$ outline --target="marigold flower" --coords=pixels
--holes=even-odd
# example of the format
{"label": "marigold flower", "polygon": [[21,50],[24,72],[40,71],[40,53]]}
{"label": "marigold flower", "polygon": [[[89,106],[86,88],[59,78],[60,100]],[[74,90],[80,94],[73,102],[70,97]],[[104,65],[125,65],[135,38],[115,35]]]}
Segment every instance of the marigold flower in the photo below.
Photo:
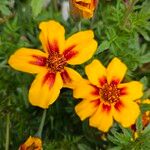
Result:
{"label": "marigold flower", "polygon": [[140,112],[140,111],[139,107],[137,103],[133,101],[139,98],[143,95],[142,89],[142,85],[140,82],[134,81],[127,83],[120,83],[123,79],[127,69],[126,65],[119,60],[118,58],[114,58],[109,64],[107,68],[106,68],[97,60],[95,60],[90,64],[86,66],[85,70],[89,80],[83,80],[81,81],[79,87],[78,85],[76,89],[74,89],[74,97],[77,98],[83,98],[83,100],[75,107],[75,111],[82,121],[83,120],[89,117],[89,125],[95,127],[104,132],[107,132],[112,125],[113,123],[113,118],[117,121],[124,127],[130,127],[136,120]]}
{"label": "marigold flower", "polygon": [[30,136],[25,143],[20,146],[19,149],[20,150],[42,150],[42,142],[40,138],[36,137],[32,137]]}
{"label": "marigold flower", "polygon": [[97,42],[93,39],[94,35],[91,30],[83,31],[77,33],[73,35],[66,40],[64,35],[65,33],[64,27],[57,22],[53,21],[44,22],[40,23],[39,28],[42,30],[39,37],[42,43],[45,52],[38,50],[26,48],[22,48],[16,51],[10,58],[8,62],[14,69],[26,72],[35,74],[36,73],[38,74],[32,84],[29,91],[29,99],[32,105],[38,106],[44,108],[46,108],[56,100],[59,95],[61,87],[75,88],[74,87],[77,82],[81,77],[76,71],[68,67],[67,68],[67,64],[76,65],[81,64],[91,58],[97,47]]}
{"label": "marigold flower", "polygon": [[70,0],[70,3],[72,14],[75,18],[83,17],[84,18],[89,18],[93,17],[94,11],[98,3],[98,0]]}
{"label": "marigold flower", "polygon": [[[143,113],[142,116],[142,121],[143,129],[149,125],[150,123],[150,111],[147,111]],[[132,124],[134,125],[131,125],[131,130],[132,128],[133,134],[135,139],[139,137],[137,136],[139,136],[137,131],[136,128],[136,124]],[[139,104],[139,105],[143,103],[144,104],[150,104],[150,100],[148,99],[146,99],[142,101],[140,100],[135,101]]]}

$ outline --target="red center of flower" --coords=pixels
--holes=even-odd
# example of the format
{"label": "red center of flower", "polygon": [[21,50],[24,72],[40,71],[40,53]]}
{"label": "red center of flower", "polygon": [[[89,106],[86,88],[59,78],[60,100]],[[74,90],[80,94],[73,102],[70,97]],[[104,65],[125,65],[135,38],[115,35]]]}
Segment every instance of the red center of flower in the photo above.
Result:
{"label": "red center of flower", "polygon": [[59,52],[53,52],[51,53],[50,53],[47,59],[47,67],[51,70],[49,71],[56,72],[61,72],[64,68],[64,67],[66,64],[66,59],[63,55],[58,53]]}
{"label": "red center of flower", "polygon": [[120,90],[121,89],[118,89],[116,84],[110,83],[112,84],[105,83],[102,87],[101,89],[100,87],[100,94],[102,98],[105,102],[112,103],[119,101],[119,96],[121,95]]}

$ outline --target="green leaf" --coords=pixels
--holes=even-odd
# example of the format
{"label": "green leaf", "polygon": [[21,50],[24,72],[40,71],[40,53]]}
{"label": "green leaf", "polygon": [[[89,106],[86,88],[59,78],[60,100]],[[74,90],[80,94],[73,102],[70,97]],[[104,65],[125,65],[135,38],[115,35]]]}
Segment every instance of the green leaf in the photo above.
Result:
{"label": "green leaf", "polygon": [[136,128],[139,134],[141,132],[143,127],[142,122],[142,116],[140,115],[137,120],[136,124]]}
{"label": "green leaf", "polygon": [[2,13],[2,14],[7,16],[11,14],[11,12],[8,7],[4,5],[0,5],[0,10]]}
{"label": "green leaf", "polygon": [[95,53],[98,54],[108,49],[109,49],[110,45],[110,42],[106,40],[107,41],[103,41],[98,48],[97,52]]}
{"label": "green leaf", "polygon": [[150,104],[142,104],[141,103],[140,108],[142,112],[149,111],[150,111]]}
{"label": "green leaf", "polygon": [[144,64],[145,63],[149,63],[150,61],[150,53],[149,53],[147,54],[146,54],[140,57],[140,63]]}
{"label": "green leaf", "polygon": [[44,6],[44,1],[42,0],[32,0],[31,3],[32,10],[34,18],[35,17],[37,17],[40,13],[42,10],[43,4]]}

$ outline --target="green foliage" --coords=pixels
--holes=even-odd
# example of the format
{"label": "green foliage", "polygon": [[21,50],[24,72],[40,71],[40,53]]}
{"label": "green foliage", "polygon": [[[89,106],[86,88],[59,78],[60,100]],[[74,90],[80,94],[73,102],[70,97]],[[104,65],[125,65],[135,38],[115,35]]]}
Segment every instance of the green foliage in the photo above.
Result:
{"label": "green foliage", "polygon": [[[42,113],[42,109],[31,106],[28,101],[28,90],[32,81],[35,76],[13,70],[7,63],[9,56],[19,48],[23,47],[36,48],[41,49],[41,44],[38,37],[39,33],[38,24],[42,21],[53,19],[58,21],[66,28],[66,38],[78,31],[77,23],[70,18],[66,21],[63,20],[60,9],[62,0],[58,1],[58,6],[53,1],[46,6],[45,5],[46,0],[0,0],[0,149],[4,149],[5,145],[5,140],[7,120],[5,116],[10,115],[10,149],[13,150],[18,149],[19,145],[27,139],[29,135],[33,135],[36,133],[41,120]],[[96,58],[102,61],[106,66],[113,57],[119,57],[128,66],[128,70],[125,81],[138,80],[144,84],[144,94],[143,99],[150,98],[150,26],[150,0],[127,0],[126,4],[123,0],[100,0],[94,19],[90,20],[81,20],[82,26],[82,30],[90,29],[94,30],[96,40],[98,41],[98,49],[97,51],[92,59]],[[105,134],[106,139],[101,138],[104,134],[96,129],[89,127],[88,120],[81,122],[75,113],[74,107],[78,102],[72,96],[72,91],[67,89],[63,89],[58,99],[48,110],[42,138],[44,143],[44,150],[96,150],[103,149],[124,150],[128,149],[135,150],[150,150],[150,125],[143,128],[141,116],[137,119],[136,128],[139,137],[135,139],[133,131],[114,124],[111,130],[108,134]],[[82,65],[73,67],[77,70],[85,77],[84,67],[92,60]],[[140,104],[141,115],[146,111],[150,110],[150,106],[147,104]]]}

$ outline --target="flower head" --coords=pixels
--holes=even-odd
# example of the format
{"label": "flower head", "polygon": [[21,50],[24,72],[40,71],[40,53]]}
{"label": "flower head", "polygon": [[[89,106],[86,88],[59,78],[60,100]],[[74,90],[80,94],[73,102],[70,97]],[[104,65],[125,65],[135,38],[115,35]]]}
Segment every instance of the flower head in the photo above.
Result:
{"label": "flower head", "polygon": [[29,99],[32,105],[38,106],[44,108],[46,108],[56,100],[59,95],[61,87],[75,88],[74,87],[77,82],[81,77],[76,71],[68,67],[67,64],[76,65],[81,64],[91,58],[97,47],[97,42],[93,39],[94,35],[91,30],[83,31],[77,33],[73,35],[66,40],[65,39],[65,31],[62,25],[57,22],[53,21],[44,22],[40,23],[39,28],[42,30],[39,37],[42,43],[43,48],[44,52],[36,49],[22,48],[16,51],[10,58],[8,62],[14,69],[30,73],[38,73],[30,88],[29,93]]}
{"label": "flower head", "polygon": [[127,69],[126,65],[121,62],[118,58],[114,58],[109,64],[107,68],[106,68],[97,60],[95,60],[85,68],[85,70],[89,80],[83,80],[81,81],[79,87],[78,85],[76,89],[74,89],[74,97],[77,98],[83,98],[83,99],[75,108],[76,113],[77,113],[81,120],[83,120],[89,117],[89,125],[97,128],[102,131],[107,132],[112,125],[113,123],[113,119],[114,119],[120,123],[124,127],[128,127],[132,125],[136,120],[140,112],[139,107],[134,101],[135,100],[139,98],[143,95],[142,90],[142,85],[141,83],[136,81],[132,81],[128,83],[120,83],[123,79]]}
{"label": "flower head", "polygon": [[42,150],[42,143],[41,139],[36,137],[32,137],[30,136],[25,143],[20,146],[19,149],[20,150]]}
{"label": "flower head", "polygon": [[72,14],[75,18],[81,17],[85,18],[89,18],[93,17],[94,11],[98,3],[98,0],[70,0],[70,2]]}

